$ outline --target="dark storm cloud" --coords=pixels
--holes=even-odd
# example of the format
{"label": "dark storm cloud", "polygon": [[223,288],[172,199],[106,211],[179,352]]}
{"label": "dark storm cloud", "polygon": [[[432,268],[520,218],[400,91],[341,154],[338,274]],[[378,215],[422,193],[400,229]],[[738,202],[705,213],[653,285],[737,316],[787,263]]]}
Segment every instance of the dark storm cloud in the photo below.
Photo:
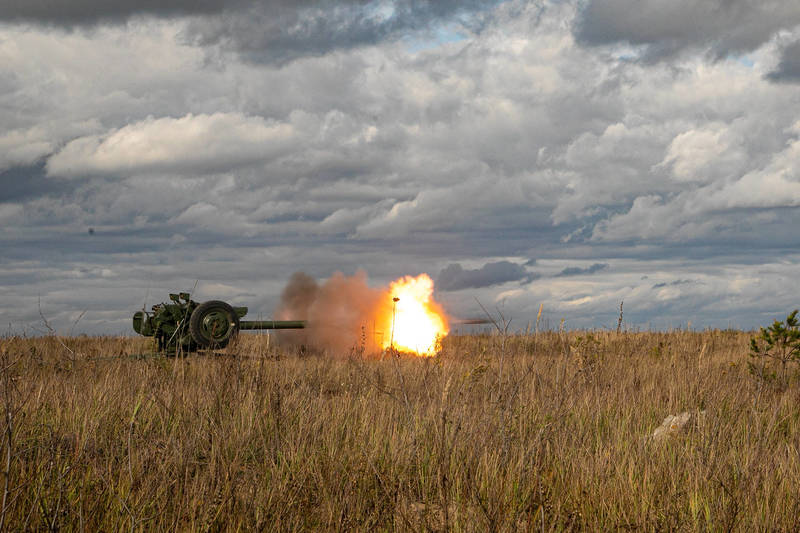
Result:
{"label": "dark storm cloud", "polygon": [[[50,0],[8,0],[0,8],[0,20],[15,22],[29,22],[67,26],[96,23],[102,21],[122,21],[133,15],[148,14],[160,16],[215,13],[220,11],[227,6],[244,3],[240,1],[212,0],[124,0],[120,1],[110,0],[73,0],[57,2]],[[283,4],[287,2],[273,2]]]}
{"label": "dark storm cloud", "polygon": [[779,30],[791,28],[800,22],[800,3],[793,0],[766,2],[759,0],[709,0],[701,2],[690,0],[590,0],[581,12],[574,29],[575,35],[580,42],[591,45],[601,45],[622,42],[646,46],[646,58],[653,59],[672,55],[686,49],[710,49],[713,55],[719,58],[731,54],[751,51],[767,41]]}
{"label": "dark storm cloud", "polygon": [[188,35],[194,43],[204,46],[219,45],[222,49],[237,52],[250,61],[261,63],[284,63],[303,56],[317,56],[334,49],[349,49],[357,46],[374,44],[410,31],[414,32],[429,29],[445,21],[455,20],[460,24],[477,30],[484,23],[479,14],[497,4],[501,0],[448,0],[430,1],[396,0],[386,3],[354,1],[308,2],[302,5],[256,2],[246,8],[226,11],[221,17],[197,17],[189,26]]}
{"label": "dark storm cloud", "polygon": [[448,291],[455,291],[468,288],[478,288],[487,287],[513,281],[520,281],[529,282],[537,278],[536,274],[528,272],[523,265],[518,264],[507,261],[499,261],[497,262],[487,263],[479,269],[465,269],[458,263],[450,264],[441,271],[436,282],[437,289]]}
{"label": "dark storm cloud", "polygon": [[0,171],[0,202],[23,201],[47,195],[56,196],[73,189],[73,185],[65,182],[55,183],[46,177],[44,164],[36,164],[38,165],[14,167]]}
{"label": "dark storm cloud", "polygon": [[781,51],[780,60],[775,70],[768,74],[767,78],[773,81],[786,82],[800,82],[800,39],[787,45]]}
{"label": "dark storm cloud", "polygon": [[663,282],[655,284],[652,287],[653,289],[662,288],[670,286],[677,286],[690,284],[697,283],[693,280],[685,279],[679,279],[671,282]]}
{"label": "dark storm cloud", "polygon": [[574,267],[569,267],[562,270],[557,276],[558,277],[573,276],[577,275],[592,274],[605,269],[609,266],[605,263],[595,263],[586,268]]}
{"label": "dark storm cloud", "polygon": [[474,29],[480,28],[485,22],[477,15],[504,0],[396,0],[388,2],[361,0],[259,0],[252,2],[241,0],[160,0],[116,1],[82,0],[55,3],[47,0],[15,0],[0,9],[0,21],[20,22],[69,27],[124,22],[133,15],[148,15],[160,17],[179,16],[194,16],[184,37],[201,46],[219,46],[223,49],[237,52],[255,62],[282,63],[308,55],[320,55],[328,51],[378,43],[404,32],[430,29],[446,20]]}

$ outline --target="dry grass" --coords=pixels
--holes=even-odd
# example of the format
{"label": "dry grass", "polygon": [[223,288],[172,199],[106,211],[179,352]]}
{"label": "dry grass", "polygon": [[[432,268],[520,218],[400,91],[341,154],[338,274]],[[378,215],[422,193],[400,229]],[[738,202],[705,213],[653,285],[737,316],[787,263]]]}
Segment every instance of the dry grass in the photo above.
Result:
{"label": "dry grass", "polygon": [[[526,336],[458,336],[447,339],[440,357],[426,359],[406,357],[381,360],[286,354],[266,345],[265,337],[245,336],[223,356],[194,356],[183,359],[130,357],[144,350],[144,340],[109,338],[0,339],[4,414],[2,465],[10,451],[10,473],[0,478],[0,491],[8,480],[2,530],[166,530],[529,531],[552,530],[797,530],[800,488],[800,384],[795,380],[787,389],[761,391],[746,369],[748,334],[731,331],[669,333],[549,332]],[[667,414],[696,409],[707,410],[700,426],[662,443],[646,439]]]}

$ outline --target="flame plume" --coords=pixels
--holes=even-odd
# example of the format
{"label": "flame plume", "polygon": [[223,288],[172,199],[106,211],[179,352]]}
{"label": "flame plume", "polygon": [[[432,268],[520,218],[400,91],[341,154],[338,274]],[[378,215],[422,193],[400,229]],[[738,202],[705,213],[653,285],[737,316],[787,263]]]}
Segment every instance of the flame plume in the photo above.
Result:
{"label": "flame plume", "polygon": [[373,353],[389,349],[429,356],[434,355],[438,343],[448,332],[447,316],[443,309],[433,298],[433,280],[425,273],[415,277],[405,276],[394,281],[388,287],[372,288],[367,285],[366,272],[360,271],[351,277],[338,272],[320,284],[304,273],[295,273],[284,290],[276,314],[280,320],[303,319],[307,320],[307,329],[288,332],[278,332],[278,342],[321,349],[330,354],[345,355],[352,352]]}
{"label": "flame plume", "polygon": [[413,352],[422,355],[433,355],[436,349],[437,342],[449,332],[445,312],[433,299],[433,281],[427,274],[423,273],[416,277],[406,276],[395,281],[390,284],[389,293],[394,302],[393,310],[391,334],[383,348],[393,347],[401,351]]}

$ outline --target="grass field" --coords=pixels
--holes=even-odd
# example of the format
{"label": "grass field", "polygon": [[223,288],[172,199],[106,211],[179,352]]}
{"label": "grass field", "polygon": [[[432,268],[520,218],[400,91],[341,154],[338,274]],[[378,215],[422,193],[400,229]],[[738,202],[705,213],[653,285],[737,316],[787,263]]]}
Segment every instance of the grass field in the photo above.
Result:
{"label": "grass field", "polygon": [[[357,354],[297,355],[269,345],[265,336],[243,336],[222,355],[135,358],[148,346],[143,338],[0,338],[3,423],[0,490],[3,495],[1,530],[116,531],[120,530],[419,531],[681,530],[797,531],[800,514],[800,384],[794,375],[786,387],[761,387],[747,369],[749,333],[715,330],[702,332],[637,333],[593,332],[450,336],[437,357],[360,358]],[[706,410],[690,430],[657,443],[647,438],[669,413]]]}

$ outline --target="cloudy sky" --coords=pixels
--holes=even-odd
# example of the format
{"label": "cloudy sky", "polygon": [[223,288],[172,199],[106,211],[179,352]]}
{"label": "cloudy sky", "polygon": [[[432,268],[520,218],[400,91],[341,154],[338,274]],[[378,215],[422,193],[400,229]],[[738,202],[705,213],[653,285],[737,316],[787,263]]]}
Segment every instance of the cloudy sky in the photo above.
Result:
{"label": "cloudy sky", "polygon": [[129,333],[131,312],[164,299],[169,291],[194,290],[197,300],[222,299],[251,307],[251,315],[269,317],[290,274],[299,269],[319,279],[364,269],[375,286],[405,274],[429,273],[437,283],[437,296],[455,316],[471,316],[498,306],[522,329],[544,303],[544,316],[552,326],[564,318],[568,327],[615,327],[620,300],[630,327],[757,327],[800,307],[800,209],[800,4],[795,0],[548,0],[540,1],[302,0],[4,0],[0,10],[0,323],[5,332],[34,334],[43,329],[40,311],[60,333]]}

